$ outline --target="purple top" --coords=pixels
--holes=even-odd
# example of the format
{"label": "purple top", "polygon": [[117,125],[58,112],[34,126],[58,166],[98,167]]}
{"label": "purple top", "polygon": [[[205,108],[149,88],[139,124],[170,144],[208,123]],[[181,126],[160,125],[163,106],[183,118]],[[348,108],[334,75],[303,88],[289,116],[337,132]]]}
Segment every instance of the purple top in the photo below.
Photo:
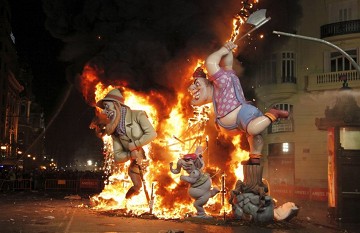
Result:
{"label": "purple top", "polygon": [[208,77],[213,83],[214,89],[214,95],[213,100],[215,112],[217,118],[222,118],[228,114],[243,103],[246,103],[246,100],[244,96],[240,81],[233,70],[227,70],[221,69],[212,76]]}

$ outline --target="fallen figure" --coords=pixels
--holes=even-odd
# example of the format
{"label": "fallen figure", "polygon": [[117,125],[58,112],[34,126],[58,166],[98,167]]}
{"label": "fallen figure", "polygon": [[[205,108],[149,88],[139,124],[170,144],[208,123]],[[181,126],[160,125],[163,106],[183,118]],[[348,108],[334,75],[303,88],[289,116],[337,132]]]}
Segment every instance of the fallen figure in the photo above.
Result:
{"label": "fallen figure", "polygon": [[229,202],[232,206],[233,213],[235,218],[238,219],[264,224],[268,223],[272,223],[274,221],[288,221],[297,215],[300,209],[292,202],[287,202],[280,206],[276,207],[273,200],[271,196],[267,195],[268,190],[268,186],[259,185],[258,186],[259,182],[249,182],[245,183],[238,179],[235,189],[231,191]]}

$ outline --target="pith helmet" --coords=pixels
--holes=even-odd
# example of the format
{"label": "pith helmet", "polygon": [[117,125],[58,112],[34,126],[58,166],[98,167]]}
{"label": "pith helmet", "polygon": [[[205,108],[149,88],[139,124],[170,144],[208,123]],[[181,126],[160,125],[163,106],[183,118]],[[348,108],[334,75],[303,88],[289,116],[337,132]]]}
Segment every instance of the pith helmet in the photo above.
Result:
{"label": "pith helmet", "polygon": [[119,103],[120,104],[124,105],[124,98],[119,89],[114,89],[110,91],[109,91],[107,95],[102,99],[97,102],[96,105],[97,106],[101,108],[104,108],[103,103],[103,101],[114,101]]}

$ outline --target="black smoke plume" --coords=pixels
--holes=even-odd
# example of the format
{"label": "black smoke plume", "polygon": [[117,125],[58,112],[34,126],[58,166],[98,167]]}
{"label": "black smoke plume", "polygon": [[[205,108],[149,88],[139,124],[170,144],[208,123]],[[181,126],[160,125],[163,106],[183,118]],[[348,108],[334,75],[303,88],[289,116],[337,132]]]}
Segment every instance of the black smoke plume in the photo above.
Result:
{"label": "black smoke plume", "polygon": [[[77,78],[86,63],[102,71],[100,76],[102,82],[106,84],[113,84],[115,80],[125,81],[132,89],[146,92],[151,89],[171,93],[175,92],[188,70],[189,61],[195,57],[204,59],[211,52],[230,38],[232,27],[232,19],[240,10],[245,2],[253,3],[252,1],[226,0],[221,1],[215,0],[120,0],[43,0],[43,7],[47,16],[46,27],[53,36],[60,39],[64,42],[64,47],[60,55],[61,59],[69,64],[68,71],[68,78],[71,83],[78,84]],[[266,8],[272,20],[260,29],[270,35],[272,30],[280,30],[293,31],[301,15],[301,9],[297,0],[260,0],[258,4],[255,4],[252,10]],[[260,44],[243,42],[240,57],[244,64],[254,62],[253,46],[258,46],[257,53],[264,53],[264,48],[275,42],[270,36],[268,40]]]}

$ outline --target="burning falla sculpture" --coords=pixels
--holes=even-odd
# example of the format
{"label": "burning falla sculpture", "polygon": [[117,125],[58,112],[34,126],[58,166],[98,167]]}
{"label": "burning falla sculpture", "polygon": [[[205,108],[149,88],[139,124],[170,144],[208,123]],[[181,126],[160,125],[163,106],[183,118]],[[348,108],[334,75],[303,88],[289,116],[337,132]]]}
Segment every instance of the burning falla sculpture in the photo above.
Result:
{"label": "burning falla sculpture", "polygon": [[197,212],[195,217],[204,218],[208,218],[212,216],[207,216],[203,207],[208,201],[208,200],[216,195],[219,191],[217,187],[212,188],[212,182],[210,177],[208,173],[204,173],[203,169],[204,167],[204,162],[201,153],[203,148],[198,147],[195,153],[187,154],[185,155],[177,161],[177,165],[175,169],[173,167],[173,162],[170,163],[170,171],[174,174],[179,174],[183,168],[189,175],[181,175],[180,180],[184,181],[189,183],[190,185],[188,192],[191,198],[195,200],[193,204]]}
{"label": "burning falla sculpture", "polygon": [[127,172],[132,181],[133,185],[127,192],[125,196],[127,199],[138,194],[143,183],[142,171],[144,168],[143,163],[143,159],[145,159],[145,153],[142,147],[150,143],[156,138],[157,134],[154,128],[150,122],[145,112],[140,110],[133,110],[128,106],[124,104],[124,97],[119,89],[113,89],[102,99],[97,102],[97,106],[102,109],[102,114],[106,116],[105,121],[100,119],[97,123],[102,128],[97,128],[96,132],[98,136],[102,136],[106,134],[111,136],[113,141],[113,154],[115,163],[124,163],[128,161],[132,161]]}
{"label": "burning falla sculpture", "polygon": [[[271,109],[264,114],[259,109],[252,105],[245,99],[240,81],[232,68],[233,62],[233,50],[238,47],[234,42],[228,41],[219,49],[208,56],[205,62],[205,66],[207,71],[207,76],[202,68],[198,67],[193,74],[194,82],[189,86],[188,90],[192,96],[191,105],[198,106],[213,102],[216,124],[220,130],[226,134],[234,136],[235,135],[246,134],[250,149],[249,154],[249,160],[241,162],[244,166],[244,173],[245,177],[244,182],[238,180],[237,187],[232,192],[230,202],[233,207],[233,211],[236,217],[242,219],[251,219],[261,223],[272,221],[274,218],[278,220],[287,219],[297,213],[298,208],[293,208],[295,205],[284,205],[274,210],[273,201],[271,197],[266,195],[268,188],[262,181],[262,168],[260,165],[260,161],[263,144],[263,139],[261,133],[273,122],[280,118],[288,118],[289,112],[276,109]],[[245,206],[244,203],[250,203]]]}
{"label": "burning falla sculpture", "polygon": [[[289,112],[275,109],[271,109],[264,114],[257,108],[249,103],[245,98],[243,92],[239,79],[232,68],[233,62],[233,55],[232,50],[238,47],[233,42],[229,41],[218,50],[208,56],[205,62],[206,69],[208,73],[208,79],[202,68],[197,68],[193,75],[195,81],[189,86],[188,90],[193,97],[191,103],[193,106],[199,106],[213,102],[214,110],[216,117],[216,123],[223,132],[230,135],[237,135],[246,133],[250,148],[250,159],[242,164],[247,165],[260,165],[261,152],[263,147],[263,139],[261,133],[273,122],[280,118],[288,118]],[[222,61],[223,66],[219,67]]]}

